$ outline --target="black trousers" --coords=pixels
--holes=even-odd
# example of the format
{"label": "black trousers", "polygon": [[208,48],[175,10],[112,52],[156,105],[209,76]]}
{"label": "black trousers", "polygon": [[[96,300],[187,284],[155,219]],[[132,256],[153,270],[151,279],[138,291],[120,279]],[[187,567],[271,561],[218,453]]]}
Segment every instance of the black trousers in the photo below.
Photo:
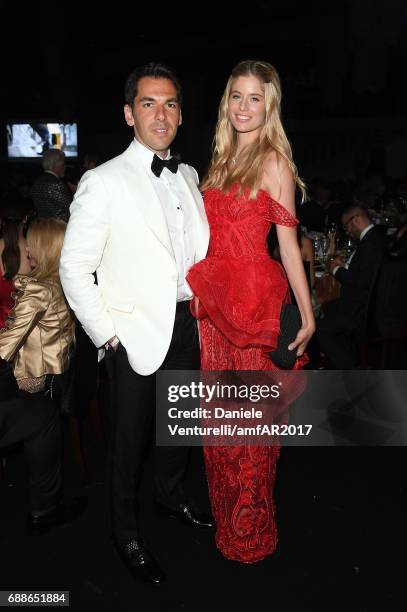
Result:
{"label": "black trousers", "polygon": [[81,420],[88,412],[90,407],[90,403],[95,394],[97,382],[97,368],[98,364],[97,355],[97,349],[83,329],[82,325],[76,321],[75,331],[76,345],[76,352],[75,357],[71,365],[75,369],[74,376],[74,388],[72,400],[75,406],[75,413]]}
{"label": "black trousers", "polygon": [[60,500],[61,496],[61,434],[59,413],[53,401],[45,397],[41,393],[31,395],[27,393],[20,392],[18,397],[4,401],[0,401],[0,448],[4,448],[19,442],[23,442],[28,467],[31,514],[36,515],[41,515],[54,508]]}
{"label": "black trousers", "polygon": [[[152,440],[155,420],[155,374],[144,376],[137,374],[129,364],[126,351],[120,344],[116,352],[108,351],[106,355],[106,365],[112,387],[110,460],[111,478],[111,498],[113,533],[116,540],[127,540],[139,537],[138,516],[138,493],[145,457]],[[155,469],[155,499],[170,508],[187,501],[183,483],[189,457],[189,447],[154,447]],[[179,302],[177,306],[173,334],[169,349],[160,369],[178,370],[191,370],[200,368],[199,343],[197,325],[189,310],[189,302]]]}
{"label": "black trousers", "polygon": [[320,348],[334,365],[336,369],[345,370],[354,368],[357,364],[358,358],[355,347],[354,339],[359,319],[343,309],[340,300],[334,300],[326,305],[324,309],[324,318],[317,320],[317,324],[316,333]]}

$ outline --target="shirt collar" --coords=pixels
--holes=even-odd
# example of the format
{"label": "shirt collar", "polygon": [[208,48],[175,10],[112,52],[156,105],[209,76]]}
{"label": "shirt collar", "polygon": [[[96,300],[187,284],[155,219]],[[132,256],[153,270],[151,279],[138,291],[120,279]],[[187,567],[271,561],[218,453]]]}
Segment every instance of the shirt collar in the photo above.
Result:
{"label": "shirt collar", "polygon": [[49,170],[45,170],[44,172],[52,175],[56,177],[57,178],[59,178],[58,175],[53,172],[54,171]]}
{"label": "shirt collar", "polygon": [[365,236],[374,226],[373,224],[369,224],[361,233],[359,238],[360,242]]}
{"label": "shirt collar", "polygon": [[[134,137],[132,144],[137,154],[141,160],[146,170],[151,172],[151,166],[154,155],[154,152],[149,149],[135,138]],[[165,159],[169,159],[171,156],[170,149]]]}

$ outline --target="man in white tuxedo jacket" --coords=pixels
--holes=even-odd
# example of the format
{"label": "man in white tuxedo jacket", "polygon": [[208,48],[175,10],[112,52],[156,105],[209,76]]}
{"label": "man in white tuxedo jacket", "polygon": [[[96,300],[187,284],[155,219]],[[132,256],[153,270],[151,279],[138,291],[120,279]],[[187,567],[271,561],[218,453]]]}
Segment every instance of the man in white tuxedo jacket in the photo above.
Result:
{"label": "man in white tuxedo jacket", "polygon": [[[137,493],[146,447],[150,441],[155,413],[155,372],[159,369],[199,369],[199,342],[196,322],[188,311],[192,293],[184,278],[191,265],[205,257],[210,237],[196,171],[170,155],[169,147],[181,122],[181,91],[178,81],[170,69],[160,64],[149,64],[132,72],[126,83],[124,113],[127,124],[133,127],[135,138],[124,153],[86,173],[81,180],[74,199],[61,257],[60,276],[67,299],[90,338],[105,353],[106,363],[115,391],[112,440],[112,507],[113,533],[118,550],[132,574],[154,584],[162,583],[165,575],[140,538],[137,516]],[[188,457],[188,449],[181,447],[156,447],[155,495],[157,509],[197,527],[213,527],[211,517],[195,512],[189,504],[182,485]],[[96,270],[97,285],[93,275]]]}

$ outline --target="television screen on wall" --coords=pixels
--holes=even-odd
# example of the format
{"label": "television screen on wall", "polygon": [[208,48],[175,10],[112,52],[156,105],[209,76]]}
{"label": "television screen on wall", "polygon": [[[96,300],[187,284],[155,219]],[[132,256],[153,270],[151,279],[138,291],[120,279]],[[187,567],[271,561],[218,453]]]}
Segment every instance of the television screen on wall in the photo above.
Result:
{"label": "television screen on wall", "polygon": [[50,123],[16,121],[7,123],[7,152],[9,160],[30,159],[41,158],[44,152],[50,148],[56,148],[61,150],[65,153],[66,157],[78,157],[77,123]]}

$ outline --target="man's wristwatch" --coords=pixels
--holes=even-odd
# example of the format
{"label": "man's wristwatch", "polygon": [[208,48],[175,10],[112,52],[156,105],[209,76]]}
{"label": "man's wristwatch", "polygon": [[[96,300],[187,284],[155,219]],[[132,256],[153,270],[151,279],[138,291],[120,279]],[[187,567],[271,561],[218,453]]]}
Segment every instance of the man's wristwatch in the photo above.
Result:
{"label": "man's wristwatch", "polygon": [[105,347],[106,350],[115,349],[120,343],[120,341],[117,336],[114,336],[110,341],[106,342]]}

